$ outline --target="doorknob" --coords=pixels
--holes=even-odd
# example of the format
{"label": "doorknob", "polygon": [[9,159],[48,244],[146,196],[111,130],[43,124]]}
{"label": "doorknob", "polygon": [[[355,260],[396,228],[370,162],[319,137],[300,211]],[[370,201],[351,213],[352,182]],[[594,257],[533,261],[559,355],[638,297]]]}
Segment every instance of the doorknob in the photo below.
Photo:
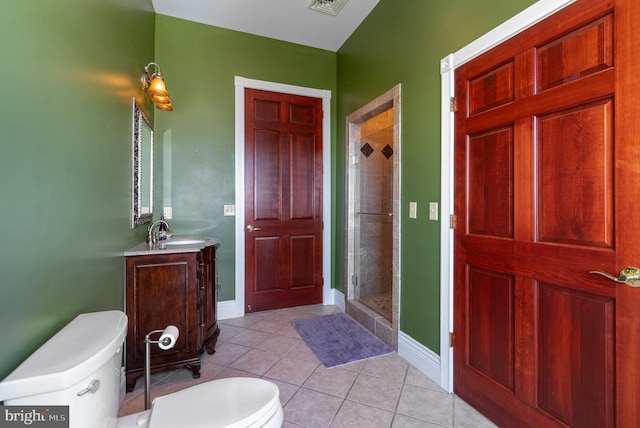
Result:
{"label": "doorknob", "polygon": [[246,227],[249,232],[259,231],[262,229],[260,228],[254,227],[253,225],[249,225]]}
{"label": "doorknob", "polygon": [[590,271],[589,274],[598,274],[604,276],[612,281],[620,283],[624,283],[629,286],[635,288],[640,287],[640,269],[635,267],[626,267],[621,270],[618,278],[605,272],[599,271]]}

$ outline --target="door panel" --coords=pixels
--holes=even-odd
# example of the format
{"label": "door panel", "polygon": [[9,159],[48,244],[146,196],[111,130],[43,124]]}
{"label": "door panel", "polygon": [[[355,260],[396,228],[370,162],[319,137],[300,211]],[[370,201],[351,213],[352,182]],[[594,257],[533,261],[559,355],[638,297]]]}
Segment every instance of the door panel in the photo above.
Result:
{"label": "door panel", "polygon": [[245,224],[253,229],[246,231],[245,250],[245,299],[247,312],[318,303],[322,301],[322,100],[318,99],[251,89],[245,89],[245,122],[246,126],[245,169],[246,195]]}
{"label": "door panel", "polygon": [[564,289],[548,284],[541,284],[539,303],[540,335],[540,408],[572,426],[578,427],[591,426],[606,426],[606,421],[614,421],[613,395],[613,314],[614,300],[587,293]]}
{"label": "door panel", "polygon": [[639,109],[640,85],[631,65],[631,50],[625,46],[640,35],[632,21],[640,17],[640,3],[635,0],[580,0],[456,70],[455,87],[458,109],[455,114],[455,212],[458,219],[455,232],[454,325],[457,338],[454,353],[454,391],[502,427],[636,427],[640,422],[636,400],[640,395],[638,361],[640,291],[588,274],[594,270],[605,270],[617,276],[621,268],[640,265],[640,244],[636,243],[640,225],[628,197],[630,191],[640,185],[640,165],[631,159],[640,155],[636,126],[631,118]]}
{"label": "door panel", "polygon": [[538,170],[538,192],[537,199],[539,219],[539,241],[609,248],[613,247],[613,175],[611,166],[613,161],[613,101],[609,98],[594,102],[580,105],[539,117],[537,148]]}

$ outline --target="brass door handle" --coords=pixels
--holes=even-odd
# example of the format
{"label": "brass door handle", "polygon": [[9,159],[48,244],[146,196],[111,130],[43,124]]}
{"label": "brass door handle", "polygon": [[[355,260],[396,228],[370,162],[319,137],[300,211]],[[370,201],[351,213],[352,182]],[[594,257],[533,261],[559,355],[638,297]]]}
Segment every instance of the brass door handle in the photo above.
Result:
{"label": "brass door handle", "polygon": [[262,228],[254,227],[253,225],[249,225],[246,227],[249,232],[260,231],[261,229]]}
{"label": "brass door handle", "polygon": [[629,286],[636,288],[640,287],[640,269],[635,267],[626,267],[621,270],[619,275],[617,278],[605,272],[599,271],[590,271],[589,274],[598,274],[603,276],[615,282],[624,283]]}

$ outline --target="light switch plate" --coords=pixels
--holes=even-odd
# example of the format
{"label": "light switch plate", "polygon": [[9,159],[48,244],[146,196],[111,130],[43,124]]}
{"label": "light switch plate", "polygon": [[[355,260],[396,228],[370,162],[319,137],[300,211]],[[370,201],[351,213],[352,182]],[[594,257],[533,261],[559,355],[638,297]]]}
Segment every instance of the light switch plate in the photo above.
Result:
{"label": "light switch plate", "polygon": [[409,202],[409,218],[416,219],[417,217],[417,202]]}
{"label": "light switch plate", "polygon": [[235,216],[235,205],[224,205],[223,212],[224,216]]}
{"label": "light switch plate", "polygon": [[429,207],[429,220],[432,220],[437,221],[438,219],[438,203],[436,202],[430,202]]}
{"label": "light switch plate", "polygon": [[165,219],[172,219],[172,207],[164,207],[163,210],[163,214]]}

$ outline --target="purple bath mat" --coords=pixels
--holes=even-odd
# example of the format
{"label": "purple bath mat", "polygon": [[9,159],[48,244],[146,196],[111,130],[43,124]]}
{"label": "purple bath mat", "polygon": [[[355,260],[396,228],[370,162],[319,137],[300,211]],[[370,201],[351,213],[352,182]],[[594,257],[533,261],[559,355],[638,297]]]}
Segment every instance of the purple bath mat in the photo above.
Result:
{"label": "purple bath mat", "polygon": [[355,321],[344,313],[328,315],[290,321],[294,328],[323,364],[327,367],[333,367],[394,352],[393,350]]}

